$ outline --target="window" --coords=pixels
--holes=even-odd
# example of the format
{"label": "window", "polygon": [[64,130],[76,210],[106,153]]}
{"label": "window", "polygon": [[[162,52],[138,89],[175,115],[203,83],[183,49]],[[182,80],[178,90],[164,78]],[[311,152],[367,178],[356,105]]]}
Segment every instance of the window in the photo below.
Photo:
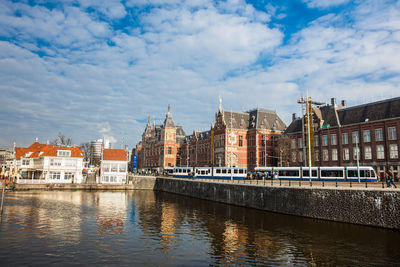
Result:
{"label": "window", "polygon": [[329,159],[329,157],[328,150],[326,149],[323,150],[323,156],[322,154],[323,158],[323,161],[328,161]]}
{"label": "window", "polygon": [[318,136],[314,136],[314,145],[316,148],[319,144],[319,141],[318,143],[319,139]]}
{"label": "window", "polygon": [[371,140],[370,134],[370,130],[364,130],[363,133],[363,141],[366,142],[370,142]]}
{"label": "window", "polygon": [[260,142],[262,146],[265,146],[266,145],[267,137],[266,135],[261,135]]}
{"label": "window", "polygon": [[111,164],[111,172],[117,172],[118,168],[118,164]]}
{"label": "window", "polygon": [[390,158],[393,159],[397,159],[398,157],[398,148],[397,144],[390,144],[389,148],[390,154]]}
{"label": "window", "polygon": [[23,159],[22,161],[22,165],[29,165],[30,164],[30,160],[28,159]]}
{"label": "window", "polygon": [[353,133],[352,131],[352,142],[353,144],[358,143],[359,143],[359,136],[358,131],[354,131]]}
{"label": "window", "polygon": [[385,158],[384,153],[384,146],[382,145],[378,145],[376,146],[377,154],[377,159],[383,159]]}
{"label": "window", "polygon": [[353,150],[353,160],[360,160],[360,148],[358,147],[354,147]]}
{"label": "window", "polygon": [[301,150],[299,153],[299,162],[303,162],[303,153]]}
{"label": "window", "polygon": [[109,172],[110,170],[110,164],[104,164],[102,168],[103,168],[103,172]]}
{"label": "window", "polygon": [[337,161],[338,159],[338,151],[335,147],[335,149],[332,149],[332,161]]}
{"label": "window", "polygon": [[344,148],[343,151],[343,160],[349,160],[349,149],[348,148]]}
{"label": "window", "polygon": [[119,172],[126,172],[126,165],[124,164],[119,164]]}
{"label": "window", "polygon": [[58,150],[57,152],[57,156],[62,157],[70,157],[71,155],[71,151],[69,150]]}
{"label": "window", "polygon": [[375,132],[375,140],[378,141],[383,141],[383,133],[381,127],[380,129],[376,129]]}
{"label": "window", "polygon": [[74,160],[65,160],[64,163],[65,161],[65,166],[70,167],[75,167],[76,165],[76,161]]}
{"label": "window", "polygon": [[315,161],[319,161],[319,150],[315,150],[314,155],[314,157]]}
{"label": "window", "polygon": [[298,148],[303,148],[303,139],[302,138],[298,138]]}
{"label": "window", "polygon": [[242,147],[243,145],[243,136],[239,135],[239,147]]}
{"label": "window", "polygon": [[342,143],[344,144],[348,144],[348,133],[343,133],[342,136],[342,140],[343,138]]}
{"label": "window", "polygon": [[50,166],[61,166],[61,160],[57,159],[51,159],[50,162]]}
{"label": "window", "polygon": [[331,145],[337,145],[337,135],[336,134],[332,134],[331,137]]}
{"label": "window", "polygon": [[296,162],[296,152],[292,152],[292,162]]}
{"label": "window", "polygon": [[168,147],[168,154],[172,154],[172,147]]}
{"label": "window", "polygon": [[61,177],[60,172],[50,172],[49,174],[49,178],[51,179],[55,179],[59,180]]}
{"label": "window", "polygon": [[291,148],[294,149],[296,148],[296,141],[297,140],[293,139],[291,141]]}
{"label": "window", "polygon": [[323,135],[322,138],[322,144],[323,146],[327,146],[328,144],[328,136],[327,135]]}
{"label": "window", "polygon": [[372,159],[372,151],[370,146],[366,146],[364,149],[364,158],[365,160],[369,160]]}
{"label": "window", "polygon": [[388,130],[388,139],[391,140],[397,140],[397,138],[396,127],[389,127]]}
{"label": "window", "polygon": [[66,172],[64,175],[64,180],[72,180],[74,178],[74,174],[72,173]]}

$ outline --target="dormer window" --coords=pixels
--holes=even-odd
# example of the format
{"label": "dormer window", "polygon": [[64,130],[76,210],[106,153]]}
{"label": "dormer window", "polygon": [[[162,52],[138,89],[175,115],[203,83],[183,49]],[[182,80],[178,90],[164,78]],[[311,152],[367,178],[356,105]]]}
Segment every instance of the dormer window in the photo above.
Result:
{"label": "dormer window", "polygon": [[57,156],[62,157],[70,157],[71,155],[71,151],[69,150],[58,150],[57,152]]}

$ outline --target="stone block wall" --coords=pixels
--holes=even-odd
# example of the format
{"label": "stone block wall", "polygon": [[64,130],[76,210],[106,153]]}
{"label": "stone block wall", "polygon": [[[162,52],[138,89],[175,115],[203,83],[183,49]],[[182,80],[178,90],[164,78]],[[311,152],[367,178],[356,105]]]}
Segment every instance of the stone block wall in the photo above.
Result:
{"label": "stone block wall", "polygon": [[386,189],[340,189],[316,188],[266,187],[254,185],[250,185],[206,182],[193,180],[186,180],[162,178],[157,178],[154,189],[156,190],[178,194],[235,205],[268,211],[313,218],[380,227],[396,229],[400,229],[400,192]]}

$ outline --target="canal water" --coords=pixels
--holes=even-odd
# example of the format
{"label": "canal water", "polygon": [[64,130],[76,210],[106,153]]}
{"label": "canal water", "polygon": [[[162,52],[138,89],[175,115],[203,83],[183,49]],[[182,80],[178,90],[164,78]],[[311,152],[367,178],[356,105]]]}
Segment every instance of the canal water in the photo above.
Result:
{"label": "canal water", "polygon": [[239,265],[250,266],[254,265],[271,266],[385,266],[398,265],[400,261],[400,232],[390,230],[309,219],[271,213],[159,192],[147,191],[107,192],[69,191],[7,192],[0,231],[0,266],[96,265],[141,266],[202,266]]}

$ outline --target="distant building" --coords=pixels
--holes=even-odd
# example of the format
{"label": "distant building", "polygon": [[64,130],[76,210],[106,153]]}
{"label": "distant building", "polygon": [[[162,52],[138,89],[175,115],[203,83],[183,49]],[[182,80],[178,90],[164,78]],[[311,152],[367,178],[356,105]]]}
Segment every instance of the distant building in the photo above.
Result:
{"label": "distant building", "polygon": [[100,183],[126,183],[127,174],[128,170],[128,165],[127,154],[125,150],[121,149],[103,149],[103,158],[101,162],[101,170]]}
{"label": "distant building", "polygon": [[[319,107],[313,107],[314,163],[315,166],[356,166],[358,158],[360,166],[374,166],[382,178],[384,174],[384,171],[392,168],[397,176],[398,174],[400,165],[399,154],[398,150],[400,145],[398,135],[400,128],[400,98],[394,98],[352,107],[346,107],[346,101],[342,101],[341,105],[336,104],[336,99],[332,98],[331,104]],[[291,140],[291,144],[290,148],[292,166],[304,166],[304,155],[305,143],[303,139],[302,129],[304,120],[298,118],[294,115],[291,123],[288,127],[285,133]]]}
{"label": "distant building", "polygon": [[22,183],[82,183],[83,158],[82,153],[78,146],[73,147],[57,145],[41,144],[35,141],[32,145],[26,148],[16,146],[13,160],[10,163],[10,176],[17,176],[17,182]]}
{"label": "distant building", "polygon": [[187,136],[181,127],[174,124],[169,105],[167,116],[162,125],[155,125],[151,126],[149,119],[142,137],[141,146],[137,145],[142,149],[137,149],[138,159],[138,165],[140,165],[142,170],[150,169],[160,171],[167,167],[182,166],[231,166],[247,167],[251,169],[258,166],[273,166],[277,164],[277,157],[275,154],[276,140],[283,132],[286,126],[275,111],[260,109],[255,109],[248,112],[232,112],[223,110],[221,101],[215,117],[215,125],[211,125],[210,130],[203,132],[198,132],[194,130],[192,135]]}
{"label": "distant building", "polygon": [[[90,146],[91,151],[90,156],[91,154],[90,163],[93,165],[97,166],[100,164],[102,151],[103,148],[106,149],[111,149],[111,144],[109,140],[105,139],[99,139],[97,140],[91,141]],[[103,146],[104,143],[104,147]]]}

